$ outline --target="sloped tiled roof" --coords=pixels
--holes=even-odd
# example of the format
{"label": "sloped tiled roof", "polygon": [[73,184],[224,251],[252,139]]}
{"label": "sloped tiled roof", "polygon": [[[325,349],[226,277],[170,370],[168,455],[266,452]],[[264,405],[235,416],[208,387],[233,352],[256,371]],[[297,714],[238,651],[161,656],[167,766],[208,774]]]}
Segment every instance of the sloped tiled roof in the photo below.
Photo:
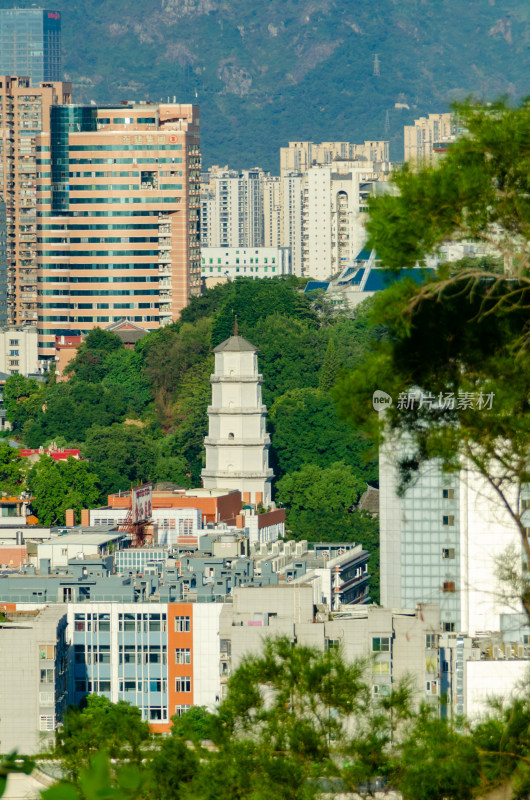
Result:
{"label": "sloped tiled roof", "polygon": [[213,353],[227,352],[253,352],[257,351],[257,348],[241,336],[238,335],[232,336],[214,348]]}

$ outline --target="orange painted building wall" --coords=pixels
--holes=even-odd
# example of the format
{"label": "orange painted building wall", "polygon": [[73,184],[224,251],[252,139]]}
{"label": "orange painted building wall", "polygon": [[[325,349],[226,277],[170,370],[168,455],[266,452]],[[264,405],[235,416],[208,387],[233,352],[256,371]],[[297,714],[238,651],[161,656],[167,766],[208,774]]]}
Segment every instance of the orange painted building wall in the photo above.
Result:
{"label": "orange painted building wall", "polygon": [[[193,603],[169,603],[168,608],[168,682],[169,718],[175,714],[175,707],[181,705],[193,706],[193,611]],[[177,664],[175,653],[176,649],[189,649],[191,656],[189,664]],[[176,679],[180,677],[189,678],[191,692],[177,692]],[[177,618],[189,618],[189,631],[175,630]]]}

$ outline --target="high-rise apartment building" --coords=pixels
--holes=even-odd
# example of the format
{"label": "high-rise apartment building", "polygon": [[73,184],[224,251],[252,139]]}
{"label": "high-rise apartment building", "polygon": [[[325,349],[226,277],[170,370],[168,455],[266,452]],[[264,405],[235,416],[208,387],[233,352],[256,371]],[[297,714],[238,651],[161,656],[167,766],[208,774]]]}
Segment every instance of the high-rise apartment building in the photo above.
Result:
{"label": "high-rise apartment building", "polygon": [[414,125],[404,127],[404,160],[414,162],[419,166],[427,166],[435,163],[451,143],[457,139],[461,131],[453,114],[449,113],[431,114],[427,117],[422,117],[414,121]]}
{"label": "high-rise apartment building", "polygon": [[262,180],[263,227],[263,243],[265,247],[279,247],[281,239],[281,179],[277,176],[265,175]]}
{"label": "high-rise apartment building", "polygon": [[225,168],[212,167],[209,172],[209,186],[203,190],[201,205],[201,244],[206,247],[258,247],[263,245],[263,210],[262,191],[263,171],[258,168],[239,172]]}
{"label": "high-rise apartment building", "polygon": [[385,606],[413,607],[420,602],[435,603],[440,606],[442,629],[446,632],[465,632],[472,636],[485,631],[505,630],[506,615],[510,615],[517,628],[515,609],[502,598],[502,589],[497,578],[498,560],[510,547],[520,551],[519,533],[512,519],[485,479],[469,469],[455,474],[444,473],[436,461],[429,462],[422,467],[415,482],[402,496],[398,496],[399,468],[396,460],[399,449],[387,447],[380,454],[381,603]]}
{"label": "high-rise apartment building", "polygon": [[317,165],[309,168],[303,177],[303,274],[318,280],[324,280],[340,272],[354,260],[364,245],[366,238],[364,223],[368,196],[388,188],[391,166],[389,162],[336,161],[331,165]]}
{"label": "high-rise apartment building", "polygon": [[53,357],[55,335],[75,330],[84,333],[97,326],[105,325],[126,317],[145,329],[154,329],[177,318],[191,295],[200,293],[200,253],[199,230],[200,198],[200,147],[198,106],[173,104],[128,103],[115,107],[65,105],[53,107],[49,124],[38,140],[37,170],[39,297],[39,327],[41,356]]}
{"label": "high-rise apartment building", "polygon": [[58,82],[62,80],[61,52],[61,16],[59,11],[39,8],[10,8],[0,10],[0,75],[26,75],[36,86],[41,82]]}
{"label": "high-rise apartment building", "polygon": [[294,171],[283,174],[281,181],[281,241],[283,246],[291,248],[291,266],[293,274],[301,277],[303,272],[303,177],[301,173]]}
{"label": "high-rise apartment building", "polygon": [[36,235],[37,204],[36,199],[36,139],[43,128],[49,126],[50,108],[58,103],[71,103],[71,83],[43,83],[32,86],[29,77],[4,75],[0,73],[0,193],[6,206],[7,246],[7,283],[2,285],[7,287],[8,323],[14,325],[36,325],[37,314]]}
{"label": "high-rise apartment building", "polygon": [[0,196],[0,327],[7,325],[7,234],[6,207],[1,195]]}
{"label": "high-rise apartment building", "polygon": [[289,146],[285,148],[280,148],[280,157],[281,175],[289,171],[305,172],[312,166],[318,164],[330,164],[336,160],[357,160],[375,162],[389,162],[389,141],[367,141],[359,145],[346,142],[325,142],[318,144],[307,141],[302,142],[289,142]]}

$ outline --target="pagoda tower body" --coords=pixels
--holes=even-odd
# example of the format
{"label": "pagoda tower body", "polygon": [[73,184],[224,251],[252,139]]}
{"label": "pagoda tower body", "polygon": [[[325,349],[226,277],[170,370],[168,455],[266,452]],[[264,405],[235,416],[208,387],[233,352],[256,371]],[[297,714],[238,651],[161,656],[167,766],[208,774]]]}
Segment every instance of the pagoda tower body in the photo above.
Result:
{"label": "pagoda tower body", "polygon": [[262,376],[258,374],[257,348],[241,337],[235,334],[215,348],[215,373],[211,376],[212,392],[212,404],[208,407],[209,423],[209,435],[205,438],[206,466],[202,471],[203,487],[211,489],[233,489],[250,494],[252,503],[270,506],[273,472],[268,463],[269,436],[266,432],[266,408],[262,402]]}

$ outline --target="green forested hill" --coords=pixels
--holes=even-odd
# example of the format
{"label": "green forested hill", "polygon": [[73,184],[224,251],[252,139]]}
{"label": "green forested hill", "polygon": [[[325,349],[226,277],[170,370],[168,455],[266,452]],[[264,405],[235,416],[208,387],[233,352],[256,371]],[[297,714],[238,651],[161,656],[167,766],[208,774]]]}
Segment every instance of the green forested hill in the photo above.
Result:
{"label": "green forested hill", "polygon": [[[260,165],[278,172],[280,146],[297,139],[360,141],[391,136],[394,159],[402,158],[402,127],[424,112],[445,110],[449,98],[473,93],[492,98],[504,93],[518,98],[530,92],[530,4],[522,0],[287,0],[55,0],[49,5],[62,11],[65,74],[74,84],[76,101],[118,102],[124,99],[159,99],[176,96],[178,101],[197,101],[201,106],[204,164],[228,162],[235,167]],[[374,54],[380,58],[380,76],[374,76]],[[0,8],[13,5],[12,0],[0,0]],[[396,109],[396,103],[410,107]]]}

